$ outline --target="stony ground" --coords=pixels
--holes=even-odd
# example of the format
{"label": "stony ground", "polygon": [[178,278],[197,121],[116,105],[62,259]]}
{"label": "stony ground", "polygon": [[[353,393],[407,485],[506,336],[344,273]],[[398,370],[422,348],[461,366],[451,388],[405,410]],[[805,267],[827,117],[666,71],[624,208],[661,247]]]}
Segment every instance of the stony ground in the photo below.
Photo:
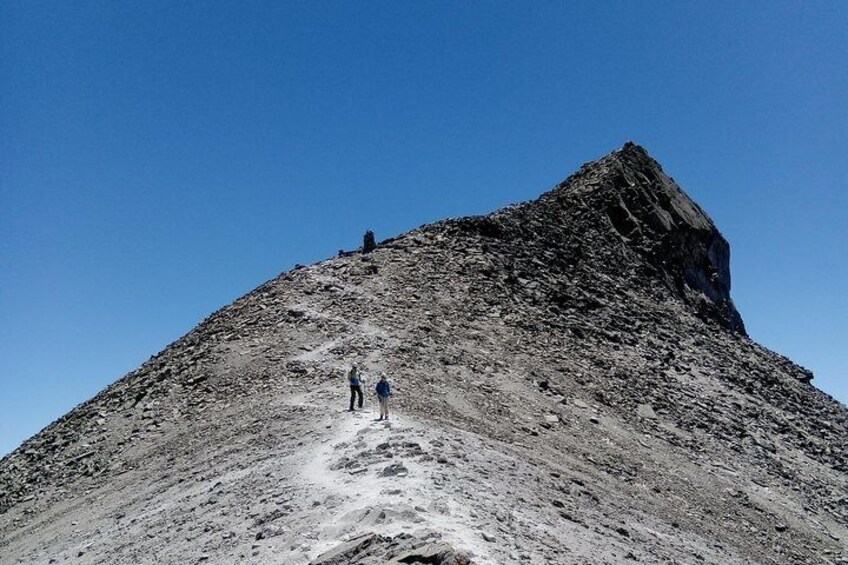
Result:
{"label": "stony ground", "polygon": [[[848,409],[808,384],[812,374],[750,341],[729,296],[728,247],[711,222],[639,147],[627,146],[577,173],[541,199],[483,217],[439,222],[382,243],[372,253],[351,253],[281,275],[213,315],[188,335],[0,460],[0,563],[10,563],[443,563],[848,563]],[[347,413],[344,370],[356,359],[371,378],[385,370],[396,385],[391,423],[377,422],[373,397],[363,412]]]}
{"label": "stony ground", "polygon": [[[334,382],[307,394],[257,395],[243,400],[237,408],[215,410],[214,422],[205,422],[159,438],[169,449],[154,454],[140,446],[127,451],[136,468],[118,476],[108,486],[80,491],[70,499],[57,501],[26,526],[5,539],[4,562],[39,563],[255,563],[306,564],[343,542],[371,532],[391,538],[407,534],[416,542],[401,549],[442,541],[462,550],[478,563],[617,563],[627,561],[663,563],[744,563],[750,560],[730,544],[716,542],[714,535],[685,528],[688,513],[701,511],[705,492],[720,492],[727,512],[734,512],[735,500],[743,500],[750,516],[731,514],[720,516],[712,528],[734,530],[746,524],[773,530],[783,527],[787,544],[793,530],[813,525],[824,534],[828,529],[805,518],[798,499],[779,487],[739,480],[740,470],[713,461],[701,466],[682,453],[672,460],[662,453],[656,469],[646,470],[627,481],[628,467],[610,468],[611,450],[593,457],[573,447],[563,452],[515,442],[505,443],[398,412],[390,422],[377,421],[373,398],[362,412],[344,412],[345,395]],[[623,430],[587,403],[573,399],[571,417],[609,430],[609,443]],[[644,462],[658,440],[648,435],[635,437]],[[658,497],[664,499],[662,513],[653,507]],[[691,498],[680,496],[679,486],[685,484]],[[541,425],[534,439],[553,430]],[[387,559],[365,560],[361,563],[384,563]],[[793,501],[793,516],[784,512]]]}

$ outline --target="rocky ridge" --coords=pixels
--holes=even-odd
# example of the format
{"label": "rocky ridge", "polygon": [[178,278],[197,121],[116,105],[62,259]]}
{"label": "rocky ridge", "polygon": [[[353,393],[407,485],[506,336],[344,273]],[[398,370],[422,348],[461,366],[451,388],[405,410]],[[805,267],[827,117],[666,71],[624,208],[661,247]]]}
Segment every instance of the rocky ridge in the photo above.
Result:
{"label": "rocky ridge", "polygon": [[[730,297],[729,246],[711,221],[642,148],[629,144],[582,169],[536,200],[480,217],[444,220],[382,242],[369,253],[354,252],[282,274],[213,315],[148,362],[36,435],[0,462],[0,562],[160,562],[355,563],[471,561],[485,563],[833,563],[848,562],[848,410],[810,385],[811,373],[750,340]],[[346,401],[341,372],[355,358],[372,374],[386,370],[395,381],[397,417],[391,425],[340,412]]]}

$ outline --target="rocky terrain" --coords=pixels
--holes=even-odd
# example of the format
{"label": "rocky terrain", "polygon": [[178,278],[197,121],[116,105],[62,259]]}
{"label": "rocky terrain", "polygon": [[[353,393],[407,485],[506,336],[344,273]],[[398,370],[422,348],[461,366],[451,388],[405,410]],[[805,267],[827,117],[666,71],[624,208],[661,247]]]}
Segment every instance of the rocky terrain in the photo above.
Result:
{"label": "rocky terrain", "polygon": [[[481,217],[443,220],[361,250],[282,274],[217,312],[149,361],[57,421],[0,461],[0,563],[260,563],[333,565],[389,563],[476,564],[751,563],[776,564],[848,564],[848,409],[812,386],[812,373],[751,341],[730,296],[729,247],[710,219],[639,146],[630,144],[586,166],[538,199]],[[379,372],[388,372],[395,389],[391,421],[377,421],[373,394],[360,412],[348,413],[344,370],[355,360],[365,368],[369,393]]]}

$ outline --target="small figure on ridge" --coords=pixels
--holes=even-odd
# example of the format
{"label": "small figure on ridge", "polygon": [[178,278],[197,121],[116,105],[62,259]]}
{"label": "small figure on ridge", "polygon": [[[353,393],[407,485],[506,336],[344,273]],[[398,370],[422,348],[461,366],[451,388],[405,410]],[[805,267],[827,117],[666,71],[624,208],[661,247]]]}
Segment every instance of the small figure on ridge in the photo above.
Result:
{"label": "small figure on ridge", "polygon": [[385,373],[381,373],[380,379],[376,386],[376,392],[378,396],[380,411],[379,420],[389,419],[389,399],[392,393],[390,384],[388,381]]}
{"label": "small figure on ridge", "polygon": [[363,239],[363,244],[362,253],[370,253],[376,249],[376,245],[375,236],[373,231],[369,230],[365,232]]}
{"label": "small figure on ridge", "polygon": [[351,391],[349,411],[354,411],[354,406],[357,395],[358,397],[358,406],[361,410],[363,406],[363,394],[361,386],[362,380],[358,365],[355,361],[354,361],[348,374],[348,382]]}

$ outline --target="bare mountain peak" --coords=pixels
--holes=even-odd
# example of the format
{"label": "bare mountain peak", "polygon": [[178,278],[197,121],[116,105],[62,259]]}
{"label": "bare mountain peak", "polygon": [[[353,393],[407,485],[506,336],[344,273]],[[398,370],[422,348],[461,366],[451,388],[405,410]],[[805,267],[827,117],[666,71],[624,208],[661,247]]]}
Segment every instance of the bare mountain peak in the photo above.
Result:
{"label": "bare mountain peak", "polygon": [[[641,147],[629,144],[578,171],[539,199],[482,216],[440,221],[375,245],[370,236],[359,250],[283,273],[215,313],[149,361],[58,420],[0,461],[0,563],[282,563],[295,565],[601,563],[664,563],[697,561],[713,564],[844,562],[848,559],[848,410],[810,385],[811,373],[748,339],[729,296],[728,246],[708,217]],[[392,382],[391,420],[378,420],[374,385],[384,371]],[[355,412],[348,377],[354,360],[364,383],[365,404]]]}
{"label": "bare mountain peak", "polygon": [[[731,298],[730,246],[710,218],[663,170],[662,166],[641,146],[628,141],[623,147],[595,161],[583,165],[580,170],[532,203],[500,210],[486,217],[469,220],[484,234],[535,248],[548,265],[591,263],[591,268],[631,285],[650,285],[653,279],[658,280],[705,318],[713,320],[733,332],[746,335],[744,324]],[[554,259],[546,252],[556,251]]]}

